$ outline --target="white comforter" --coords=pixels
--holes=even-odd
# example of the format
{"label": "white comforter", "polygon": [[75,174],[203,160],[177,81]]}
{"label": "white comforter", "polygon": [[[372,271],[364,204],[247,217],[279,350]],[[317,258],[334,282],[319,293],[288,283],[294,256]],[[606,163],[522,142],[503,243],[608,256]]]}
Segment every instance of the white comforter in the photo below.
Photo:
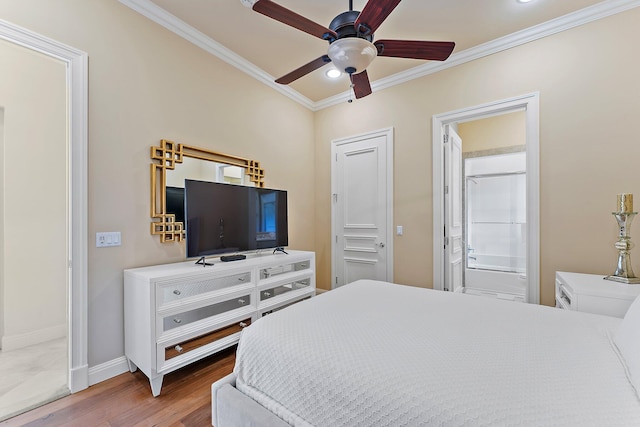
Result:
{"label": "white comforter", "polygon": [[294,426],[338,427],[371,426],[480,426],[513,425],[640,426],[640,401],[627,377],[626,370],[610,337],[620,319],[459,294],[455,294],[365,280],[353,283],[260,319],[242,333],[235,367],[236,387]]}

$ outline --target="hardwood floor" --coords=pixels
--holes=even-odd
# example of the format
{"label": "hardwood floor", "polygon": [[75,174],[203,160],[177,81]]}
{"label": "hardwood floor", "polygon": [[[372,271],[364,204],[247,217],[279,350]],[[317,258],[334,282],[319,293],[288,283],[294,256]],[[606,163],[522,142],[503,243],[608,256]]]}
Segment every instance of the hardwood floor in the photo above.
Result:
{"label": "hardwood floor", "polygon": [[235,346],[165,376],[161,393],[157,398],[153,398],[147,377],[138,370],[134,373],[126,373],[95,385],[83,391],[65,397],[19,416],[0,422],[0,427],[28,426],[33,427],[42,426],[53,427],[57,426],[98,427],[126,427],[141,426],[192,427],[211,426],[211,384],[217,380],[232,372],[235,361]]}

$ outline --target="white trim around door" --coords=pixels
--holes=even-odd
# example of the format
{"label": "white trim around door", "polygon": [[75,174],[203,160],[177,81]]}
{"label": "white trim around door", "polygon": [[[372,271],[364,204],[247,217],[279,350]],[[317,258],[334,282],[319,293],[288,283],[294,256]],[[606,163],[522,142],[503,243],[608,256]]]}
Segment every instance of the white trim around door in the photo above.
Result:
{"label": "white trim around door", "polygon": [[527,303],[540,304],[540,236],[539,155],[539,92],[515,97],[433,116],[432,126],[433,190],[433,289],[442,290],[444,281],[444,229],[445,219],[444,212],[443,141],[446,125],[470,121],[514,111],[525,111],[526,122],[527,214]]}
{"label": "white trim around door", "polygon": [[69,267],[68,302],[69,388],[72,393],[88,388],[88,348],[87,285],[87,165],[88,129],[88,57],[86,53],[0,19],[0,38],[59,60],[66,64],[66,74],[68,99],[67,108],[69,138],[68,143],[68,159],[70,167],[69,192],[70,196],[69,205]]}

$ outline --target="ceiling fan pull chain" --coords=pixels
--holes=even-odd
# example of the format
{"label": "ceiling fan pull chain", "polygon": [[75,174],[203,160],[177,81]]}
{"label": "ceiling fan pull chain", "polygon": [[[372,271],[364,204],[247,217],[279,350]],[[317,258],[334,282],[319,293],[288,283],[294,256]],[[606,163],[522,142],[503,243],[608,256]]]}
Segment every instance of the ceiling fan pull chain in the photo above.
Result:
{"label": "ceiling fan pull chain", "polygon": [[348,103],[352,103],[353,102],[353,98],[355,95],[355,84],[353,80],[353,73],[349,73],[350,84],[349,89],[349,97],[347,101]]}

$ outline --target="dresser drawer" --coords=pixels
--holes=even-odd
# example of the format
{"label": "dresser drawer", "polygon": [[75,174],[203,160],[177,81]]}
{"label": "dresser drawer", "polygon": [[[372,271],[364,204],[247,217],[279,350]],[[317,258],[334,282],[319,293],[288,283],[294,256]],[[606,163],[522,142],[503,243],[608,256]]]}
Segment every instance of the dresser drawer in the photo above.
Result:
{"label": "dresser drawer", "polygon": [[560,282],[556,279],[556,307],[559,308],[572,310],[572,301],[573,297],[566,287]]}
{"label": "dresser drawer", "polygon": [[308,288],[311,284],[311,278],[306,278],[304,279],[296,280],[265,289],[260,292],[260,301],[264,301],[291,291]]}
{"label": "dresser drawer", "polygon": [[277,305],[273,307],[271,307],[267,310],[263,310],[259,312],[259,317],[263,317],[276,312],[297,303],[311,298],[312,297],[308,295],[292,301],[288,301],[279,305]]}
{"label": "dresser drawer", "polygon": [[242,284],[251,282],[251,272],[244,272],[238,274],[214,278],[198,281],[158,284],[156,293],[157,305],[161,309],[165,304],[194,296]]}
{"label": "dresser drawer", "polygon": [[189,352],[223,338],[239,332],[245,327],[251,324],[251,318],[248,318],[241,321],[225,327],[217,329],[201,336],[164,348],[164,360],[167,361],[175,357],[189,353]]}
{"label": "dresser drawer", "polygon": [[260,278],[261,280],[280,275],[292,272],[302,271],[311,269],[310,261],[306,260],[293,263],[284,264],[272,267],[260,269]]}
{"label": "dresser drawer", "polygon": [[162,318],[163,332],[195,322],[204,319],[250,305],[251,303],[251,295],[247,294],[236,298],[199,308],[168,316]]}

